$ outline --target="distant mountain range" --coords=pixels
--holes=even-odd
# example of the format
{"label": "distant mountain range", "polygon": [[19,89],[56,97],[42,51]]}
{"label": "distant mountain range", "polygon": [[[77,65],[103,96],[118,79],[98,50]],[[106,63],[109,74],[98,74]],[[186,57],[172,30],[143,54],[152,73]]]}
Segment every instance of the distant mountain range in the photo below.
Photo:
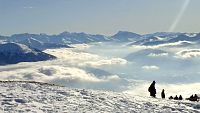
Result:
{"label": "distant mountain range", "polygon": [[48,60],[56,58],[56,57],[53,56],[36,49],[29,48],[28,46],[16,43],[1,43],[0,46],[0,65],[13,64],[15,64],[21,62],[32,62]]}
{"label": "distant mountain range", "polygon": [[37,50],[42,50],[56,48],[71,48],[71,47],[65,44],[53,43],[46,43],[33,38],[28,38],[22,41],[19,41],[18,43],[26,45],[32,48],[39,49]]}
{"label": "distant mountain range", "polygon": [[163,32],[159,32],[151,34],[141,35],[134,33],[126,31],[119,31],[119,32],[112,36],[96,35],[87,34],[82,32],[83,33],[76,33],[64,32],[57,35],[37,34],[31,34],[27,33],[21,34],[15,34],[11,36],[0,36],[0,40],[4,40],[4,41],[21,43],[34,48],[42,50],[51,48],[70,47],[66,44],[78,44],[83,43],[102,42],[133,42],[129,45],[141,45],[150,46],[162,44],[178,42],[179,41],[184,41],[200,43],[200,33],[179,33]]}
{"label": "distant mountain range", "polygon": [[[160,32],[158,33],[150,34],[141,36],[139,41],[134,42],[129,45],[136,45],[153,46],[167,44],[169,44],[176,43],[182,46],[186,46],[194,44],[199,44],[200,40],[200,33],[170,33],[164,32]],[[178,42],[179,42],[181,43],[177,43]]]}
{"label": "distant mountain range", "polygon": [[35,48],[41,50],[52,48],[60,48],[62,47],[69,48],[68,44],[79,44],[83,43],[102,42],[110,42],[108,41],[123,42],[139,40],[139,37],[141,37],[141,35],[135,33],[124,31],[119,31],[118,33],[112,36],[97,35],[93,35],[84,33],[76,33],[64,32],[57,35],[38,34],[31,34],[27,33],[19,34],[15,34],[11,36],[0,36],[0,40],[3,40],[9,42],[14,42],[24,44],[33,48]]}

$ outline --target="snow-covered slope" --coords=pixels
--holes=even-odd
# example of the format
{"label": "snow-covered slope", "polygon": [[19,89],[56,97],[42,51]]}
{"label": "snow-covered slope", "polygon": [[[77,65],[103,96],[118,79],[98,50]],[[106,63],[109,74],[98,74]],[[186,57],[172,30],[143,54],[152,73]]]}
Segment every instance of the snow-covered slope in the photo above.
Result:
{"label": "snow-covered slope", "polygon": [[[27,33],[19,34],[15,34],[11,36],[4,38],[5,39],[10,42],[15,42],[24,44],[28,45],[26,44],[32,45],[29,43],[31,38],[31,41],[38,44],[39,43],[46,43],[63,44],[77,44],[84,43],[99,42],[116,41],[121,42],[134,41],[139,39],[140,35],[135,33],[124,31],[119,31],[118,33],[112,36],[111,37],[97,34],[96,35],[88,34],[83,32],[79,33],[75,32],[63,32],[59,34],[55,35],[39,34],[31,34]],[[1,37],[0,39],[1,41]],[[36,41],[38,42],[35,42]]]}
{"label": "snow-covered slope", "polygon": [[30,38],[26,39],[22,41],[18,42],[20,43],[28,46],[32,48],[34,48],[40,50],[50,49],[61,48],[71,48],[71,47],[65,44],[53,43],[48,43],[37,40],[33,38]]}
{"label": "snow-covered slope", "polygon": [[28,47],[25,45],[20,44],[16,43],[4,43],[0,44],[0,65],[11,64],[13,64],[21,62],[30,62],[41,61],[45,60],[54,59],[55,57],[51,55],[45,53],[41,51],[34,49],[32,49]]}
{"label": "snow-covered slope", "polygon": [[108,41],[108,38],[106,36],[100,35],[94,35],[88,34],[81,32],[83,33],[76,33],[65,32],[61,33],[57,35],[38,34],[31,34],[27,33],[21,34],[15,34],[7,38],[7,41],[14,42],[20,42],[24,40],[30,39],[31,38],[39,41],[43,43],[47,43],[64,44],[73,44],[86,43],[97,42],[101,42]]}
{"label": "snow-covered slope", "polygon": [[178,112],[184,113],[185,112],[200,112],[200,104],[197,102],[190,102],[186,100],[180,101],[171,100],[165,99],[157,99],[149,97],[134,96],[129,94],[123,93],[109,92],[93,90],[74,89],[41,83],[27,82],[4,82],[0,81],[0,112],[29,113],[29,112],[38,113],[48,112],[49,113],[123,113],[128,112],[135,113],[146,113],[161,112],[165,113]]}
{"label": "snow-covered slope", "polygon": [[129,41],[127,42],[132,41],[136,41],[140,39],[141,35],[135,33],[124,31],[119,31],[118,33],[112,36],[111,35],[111,39],[114,41],[125,42]]}
{"label": "snow-covered slope", "polygon": [[139,59],[143,59],[144,61],[144,57],[154,56],[158,55],[156,56],[160,56],[164,55],[162,56],[168,55],[168,52],[164,51],[165,50],[153,49],[145,49],[141,50],[131,53],[124,58],[130,61],[132,61],[139,58]]}
{"label": "snow-covered slope", "polygon": [[[132,32],[124,31],[119,31],[119,32],[112,36],[106,36],[97,34],[97,35],[88,34],[83,32],[78,33],[76,32],[63,32],[59,34],[55,35],[39,34],[31,34],[27,33],[19,34],[15,34],[11,36],[0,36],[0,40],[6,40],[12,42],[23,42],[24,40],[33,39],[38,41],[42,43],[46,43],[63,44],[79,44],[84,43],[101,42],[105,42],[109,41],[114,42],[128,42],[132,43],[129,45],[141,45],[150,46],[162,44],[171,43],[182,41],[195,42],[200,42],[200,33],[184,33],[164,32],[158,32],[150,34],[142,35],[137,34]],[[185,44],[188,45],[188,44],[189,43]]]}
{"label": "snow-covered slope", "polygon": [[77,44],[84,43],[99,42],[103,42],[108,41],[108,38],[106,36],[100,35],[95,35],[87,34],[83,32],[79,33],[73,32],[75,33],[65,32],[58,34],[59,35],[54,35],[51,39],[55,40],[56,38],[57,40],[60,39],[61,43]]}
{"label": "snow-covered slope", "polygon": [[35,52],[31,50],[31,49],[24,45],[16,43],[2,43],[4,44],[0,44],[0,52],[3,53],[9,53],[13,54],[17,53],[15,54],[20,53],[18,54],[22,53],[26,53]]}
{"label": "snow-covered slope", "polygon": [[[145,35],[140,38],[141,40],[134,42],[131,44],[129,45],[137,45],[152,46],[161,45],[165,44],[167,47],[167,44],[170,44],[180,42],[185,42],[181,44],[183,45],[181,46],[187,46],[193,44],[194,44],[200,41],[200,34],[196,33],[164,33],[160,32],[162,33],[156,33]],[[176,46],[178,45],[174,45],[172,46]]]}

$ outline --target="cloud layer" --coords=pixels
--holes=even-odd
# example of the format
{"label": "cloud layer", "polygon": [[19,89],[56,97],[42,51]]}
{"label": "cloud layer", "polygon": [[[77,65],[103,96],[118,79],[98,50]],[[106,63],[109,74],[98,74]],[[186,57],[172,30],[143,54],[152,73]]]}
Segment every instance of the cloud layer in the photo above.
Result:
{"label": "cloud layer", "polygon": [[45,52],[56,56],[58,59],[50,61],[37,62],[29,63],[20,63],[15,65],[1,66],[0,69],[1,79],[4,80],[31,80],[43,82],[47,82],[66,86],[73,87],[85,88],[104,89],[109,89],[111,90],[120,89],[121,85],[124,84],[124,80],[119,77],[118,75],[113,75],[115,74],[96,76],[94,71],[94,73],[88,71],[86,70],[92,68],[96,68],[107,65],[123,65],[127,63],[127,61],[121,58],[107,58],[81,51],[78,49],[73,49],[75,48],[71,49],[56,49],[46,50]]}
{"label": "cloud layer", "polygon": [[150,66],[142,66],[142,69],[147,70],[159,70],[159,67],[157,66],[152,65]]}
{"label": "cloud layer", "polygon": [[191,44],[194,42],[186,41],[177,41],[179,42],[175,42],[160,44],[151,46],[137,45],[133,45],[134,48],[146,49],[151,48],[149,49],[154,49],[166,47],[171,47],[182,46],[186,43]]}
{"label": "cloud layer", "polygon": [[[199,78],[199,68],[197,60],[192,61],[200,56],[200,49],[193,49],[181,47],[174,47],[158,48],[164,51],[163,53],[155,52],[147,52],[147,54],[135,55],[133,61],[128,61],[123,58],[131,53],[134,53],[142,49],[135,48],[123,46],[116,45],[114,46],[110,45],[109,48],[101,45],[82,45],[75,45],[76,48],[58,49],[54,49],[46,50],[44,51],[55,56],[59,58],[51,61],[45,61],[29,63],[21,63],[13,65],[4,66],[0,66],[0,70],[1,80],[30,80],[53,83],[70,87],[83,88],[101,89],[119,91],[125,90],[128,88],[135,91],[133,94],[139,94],[136,92],[144,92],[148,93],[146,90],[150,83],[146,81],[156,80],[162,83],[158,84],[161,91],[163,87],[170,94],[174,94],[180,90],[173,90],[174,88],[179,87],[192,82],[198,82]],[[191,85],[189,84],[188,86],[197,88],[195,84]],[[142,82],[138,82],[138,80],[147,80]],[[171,83],[181,83],[176,85]],[[181,89],[180,92],[185,93]],[[94,49],[90,46],[95,46]],[[91,47],[93,49],[87,50]],[[185,85],[184,87],[190,88]],[[132,80],[135,80],[133,84]],[[172,89],[168,89],[169,86]],[[90,52],[85,52],[88,50]]]}
{"label": "cloud layer", "polygon": [[178,55],[175,57],[185,59],[196,58],[200,57],[200,49],[184,49],[186,50],[182,50],[176,53]]}
{"label": "cloud layer", "polygon": [[152,57],[159,57],[168,56],[170,54],[166,53],[161,53],[159,54],[151,53],[147,56]]}

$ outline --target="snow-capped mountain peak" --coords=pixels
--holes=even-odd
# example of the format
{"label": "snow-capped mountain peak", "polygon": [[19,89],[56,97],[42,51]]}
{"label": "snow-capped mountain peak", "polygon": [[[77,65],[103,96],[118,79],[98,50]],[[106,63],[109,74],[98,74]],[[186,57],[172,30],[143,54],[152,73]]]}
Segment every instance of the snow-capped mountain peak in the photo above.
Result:
{"label": "snow-capped mountain peak", "polygon": [[56,58],[55,57],[51,55],[45,53],[39,50],[34,49],[30,48],[27,46],[22,44],[14,43],[4,43],[0,44],[0,65],[13,64],[21,62],[29,62],[42,61],[52,59]]}
{"label": "snow-capped mountain peak", "polygon": [[131,41],[138,40],[138,39],[141,35],[131,32],[125,31],[119,31],[118,33],[112,36],[111,36],[114,40],[119,41],[123,41],[121,42],[126,41]]}
{"label": "snow-capped mountain peak", "polygon": [[12,42],[14,43],[5,43],[0,45],[0,49],[1,47],[0,52],[4,52],[7,53],[5,52],[14,53],[29,53],[34,51],[25,45],[19,44],[20,43],[16,43]]}

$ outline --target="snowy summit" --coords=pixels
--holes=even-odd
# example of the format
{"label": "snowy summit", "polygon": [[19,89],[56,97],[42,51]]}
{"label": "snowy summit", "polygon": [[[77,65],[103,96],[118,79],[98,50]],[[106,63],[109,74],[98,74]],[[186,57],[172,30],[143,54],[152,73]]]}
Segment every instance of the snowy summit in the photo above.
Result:
{"label": "snowy summit", "polygon": [[5,82],[1,81],[0,84],[0,99],[1,97],[0,104],[1,102],[0,108],[0,112],[14,112],[29,113],[27,112],[36,113],[44,112],[53,113],[120,113],[131,112],[144,113],[163,112],[167,113],[176,112],[182,112],[180,113],[189,112],[200,112],[200,104],[195,102],[183,101],[179,101],[156,98],[145,97],[129,95],[130,94],[122,93],[108,92],[95,90],[75,89],[42,83],[34,82],[8,82],[10,81]]}

